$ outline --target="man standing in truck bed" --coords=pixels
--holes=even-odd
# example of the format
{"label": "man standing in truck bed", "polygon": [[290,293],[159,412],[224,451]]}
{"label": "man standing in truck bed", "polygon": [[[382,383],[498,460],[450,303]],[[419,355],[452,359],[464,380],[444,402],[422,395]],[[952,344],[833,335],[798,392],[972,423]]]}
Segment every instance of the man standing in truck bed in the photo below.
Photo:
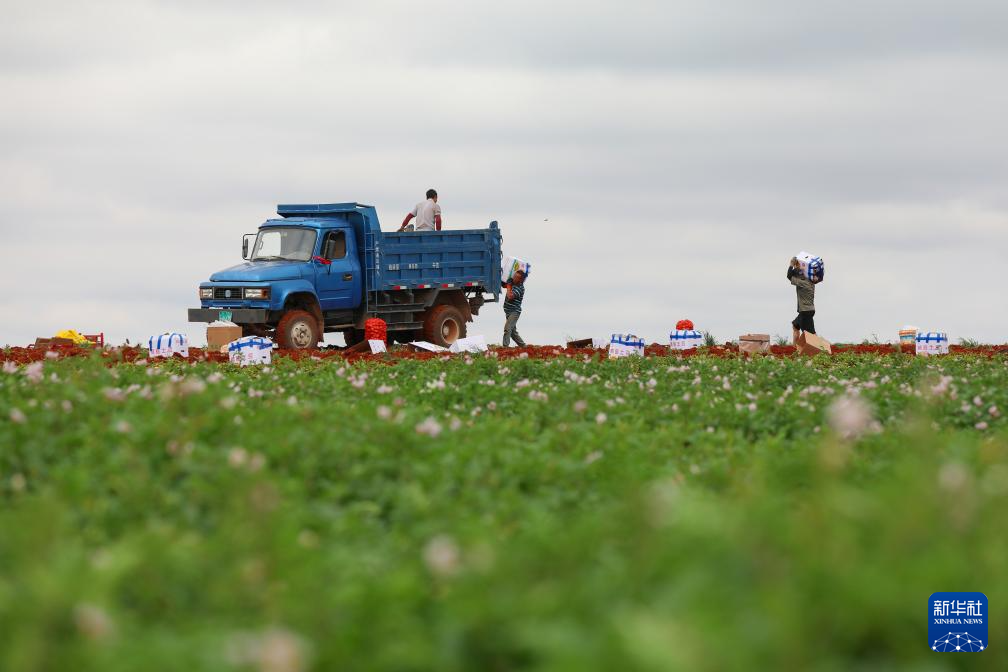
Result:
{"label": "man standing in truck bed", "polygon": [[[433,189],[429,189],[426,193],[427,200],[417,204],[412,211],[408,213],[398,231],[405,231],[409,225],[411,230],[420,231],[438,231],[442,229],[441,209],[438,203],[438,193]],[[410,225],[410,221],[416,217],[416,225]]]}
{"label": "man standing in truck bed", "polygon": [[521,307],[525,289],[524,285],[525,275],[523,271],[517,270],[508,282],[501,284],[507,290],[503,306],[506,318],[502,345],[509,348],[512,337],[518,346],[522,347],[526,345],[515,328],[521,313]]}

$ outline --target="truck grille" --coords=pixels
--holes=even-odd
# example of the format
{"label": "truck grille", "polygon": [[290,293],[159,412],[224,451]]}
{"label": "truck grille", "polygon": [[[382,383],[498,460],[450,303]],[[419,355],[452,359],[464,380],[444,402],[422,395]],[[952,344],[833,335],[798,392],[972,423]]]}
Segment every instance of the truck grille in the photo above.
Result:
{"label": "truck grille", "polygon": [[214,289],[214,299],[225,300],[242,300],[242,287],[219,287]]}

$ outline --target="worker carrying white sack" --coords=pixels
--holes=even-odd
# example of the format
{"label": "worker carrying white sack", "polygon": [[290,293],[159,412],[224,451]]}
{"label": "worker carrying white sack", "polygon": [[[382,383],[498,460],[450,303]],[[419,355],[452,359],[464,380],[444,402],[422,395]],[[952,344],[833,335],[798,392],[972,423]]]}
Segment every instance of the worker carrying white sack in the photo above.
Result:
{"label": "worker carrying white sack", "polygon": [[800,261],[797,257],[792,257],[787,273],[787,277],[791,284],[795,286],[797,295],[797,304],[798,316],[792,321],[793,333],[793,344],[797,345],[802,332],[816,334],[813,318],[815,313],[814,297],[815,293],[815,284],[807,277],[807,273],[803,272]]}

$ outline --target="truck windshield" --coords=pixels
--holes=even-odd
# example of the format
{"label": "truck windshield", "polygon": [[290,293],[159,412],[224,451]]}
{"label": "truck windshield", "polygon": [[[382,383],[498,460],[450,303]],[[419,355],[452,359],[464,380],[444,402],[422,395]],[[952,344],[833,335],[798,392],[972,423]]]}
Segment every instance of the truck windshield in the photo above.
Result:
{"label": "truck windshield", "polygon": [[254,245],[250,261],[273,260],[308,261],[313,256],[317,233],[314,229],[289,227],[260,228]]}

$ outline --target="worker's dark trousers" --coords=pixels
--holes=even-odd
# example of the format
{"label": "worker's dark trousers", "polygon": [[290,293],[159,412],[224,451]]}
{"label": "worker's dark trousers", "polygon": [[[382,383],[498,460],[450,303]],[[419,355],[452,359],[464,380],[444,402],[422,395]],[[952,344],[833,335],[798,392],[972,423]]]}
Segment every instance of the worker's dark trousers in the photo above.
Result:
{"label": "worker's dark trousers", "polygon": [[512,337],[518,346],[523,347],[526,345],[517,330],[516,325],[521,313],[519,312],[505,313],[506,317],[503,339],[502,343],[504,347],[509,347]]}

